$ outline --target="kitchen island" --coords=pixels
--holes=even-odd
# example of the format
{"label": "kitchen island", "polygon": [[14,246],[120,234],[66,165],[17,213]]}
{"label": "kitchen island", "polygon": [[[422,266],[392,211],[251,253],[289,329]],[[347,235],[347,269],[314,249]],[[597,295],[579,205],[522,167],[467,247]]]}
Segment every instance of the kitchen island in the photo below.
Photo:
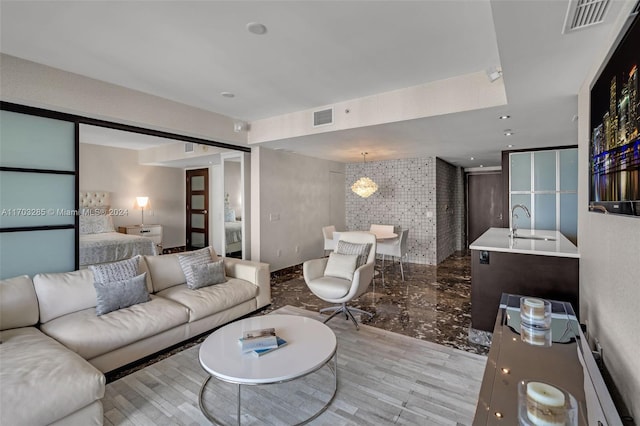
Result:
{"label": "kitchen island", "polygon": [[471,306],[472,328],[485,331],[493,331],[502,293],[519,294],[569,302],[574,308],[575,312],[579,312],[579,255],[577,247],[558,231],[533,230],[523,229],[518,230],[516,238],[511,237],[509,228],[491,228],[470,244],[472,262],[471,269],[472,277]]}

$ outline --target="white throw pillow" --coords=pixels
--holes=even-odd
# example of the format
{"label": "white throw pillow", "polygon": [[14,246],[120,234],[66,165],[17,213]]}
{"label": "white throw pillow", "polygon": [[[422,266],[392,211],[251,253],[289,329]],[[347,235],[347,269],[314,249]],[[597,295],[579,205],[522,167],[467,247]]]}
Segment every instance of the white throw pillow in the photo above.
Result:
{"label": "white throw pillow", "polygon": [[353,279],[353,275],[356,269],[356,265],[359,256],[355,254],[342,254],[331,252],[325,269],[324,276],[328,276],[346,279],[350,281]]}

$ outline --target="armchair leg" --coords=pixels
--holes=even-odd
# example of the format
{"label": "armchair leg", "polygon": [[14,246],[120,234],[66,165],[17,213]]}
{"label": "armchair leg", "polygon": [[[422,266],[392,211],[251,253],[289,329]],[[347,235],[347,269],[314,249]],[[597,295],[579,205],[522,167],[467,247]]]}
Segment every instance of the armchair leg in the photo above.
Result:
{"label": "armchair leg", "polygon": [[373,317],[373,314],[363,310],[356,308],[351,308],[347,307],[346,302],[341,305],[319,309],[321,313],[330,311],[334,311],[328,318],[323,321],[323,323],[326,323],[330,320],[337,315],[341,313],[345,314],[346,319],[351,319],[355,326],[357,330],[359,330],[359,326],[357,321],[352,311],[357,313],[364,314],[368,315],[370,318]]}

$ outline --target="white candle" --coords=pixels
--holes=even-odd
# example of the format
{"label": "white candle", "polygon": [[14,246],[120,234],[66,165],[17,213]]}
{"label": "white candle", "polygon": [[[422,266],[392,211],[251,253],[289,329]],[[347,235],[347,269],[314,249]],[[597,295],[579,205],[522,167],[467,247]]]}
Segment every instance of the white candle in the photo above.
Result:
{"label": "white candle", "polygon": [[539,309],[544,308],[544,301],[540,299],[534,298],[525,298],[524,301],[525,306],[531,309]]}
{"label": "white candle", "polygon": [[527,385],[527,396],[536,402],[547,406],[558,407],[565,405],[565,396],[563,392],[557,388],[548,384],[539,382],[529,382]]}
{"label": "white candle", "polygon": [[528,382],[526,388],[526,392],[528,401],[527,406],[527,414],[529,419],[534,425],[541,426],[552,426],[565,425],[566,416],[565,405],[565,394],[559,389],[546,383],[536,382]]}
{"label": "white candle", "polygon": [[522,302],[521,312],[528,317],[534,320],[544,320],[545,316],[545,301],[541,299],[535,298],[523,298]]}

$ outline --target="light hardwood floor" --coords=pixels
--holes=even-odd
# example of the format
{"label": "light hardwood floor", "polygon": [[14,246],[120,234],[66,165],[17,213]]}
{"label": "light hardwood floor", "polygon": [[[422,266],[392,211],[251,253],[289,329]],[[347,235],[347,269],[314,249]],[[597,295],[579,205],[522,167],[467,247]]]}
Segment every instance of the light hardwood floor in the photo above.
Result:
{"label": "light hardwood floor", "polygon": [[[335,399],[327,411],[310,424],[317,425],[471,425],[486,361],[485,357],[364,325],[357,331],[351,322],[336,317],[328,323],[338,337],[338,391]],[[205,425],[210,424],[200,411],[198,404],[198,392],[206,376],[198,361],[199,346],[194,346],[107,385],[104,401],[105,425]],[[263,424],[276,425],[296,423],[306,417],[327,400],[332,376],[326,367],[304,379],[277,385],[243,388],[243,424]],[[236,386],[212,380],[205,393],[207,407],[232,425],[235,420],[236,400]],[[319,318],[319,314],[298,308],[287,306],[276,312]],[[278,356],[276,352],[265,356]]]}

